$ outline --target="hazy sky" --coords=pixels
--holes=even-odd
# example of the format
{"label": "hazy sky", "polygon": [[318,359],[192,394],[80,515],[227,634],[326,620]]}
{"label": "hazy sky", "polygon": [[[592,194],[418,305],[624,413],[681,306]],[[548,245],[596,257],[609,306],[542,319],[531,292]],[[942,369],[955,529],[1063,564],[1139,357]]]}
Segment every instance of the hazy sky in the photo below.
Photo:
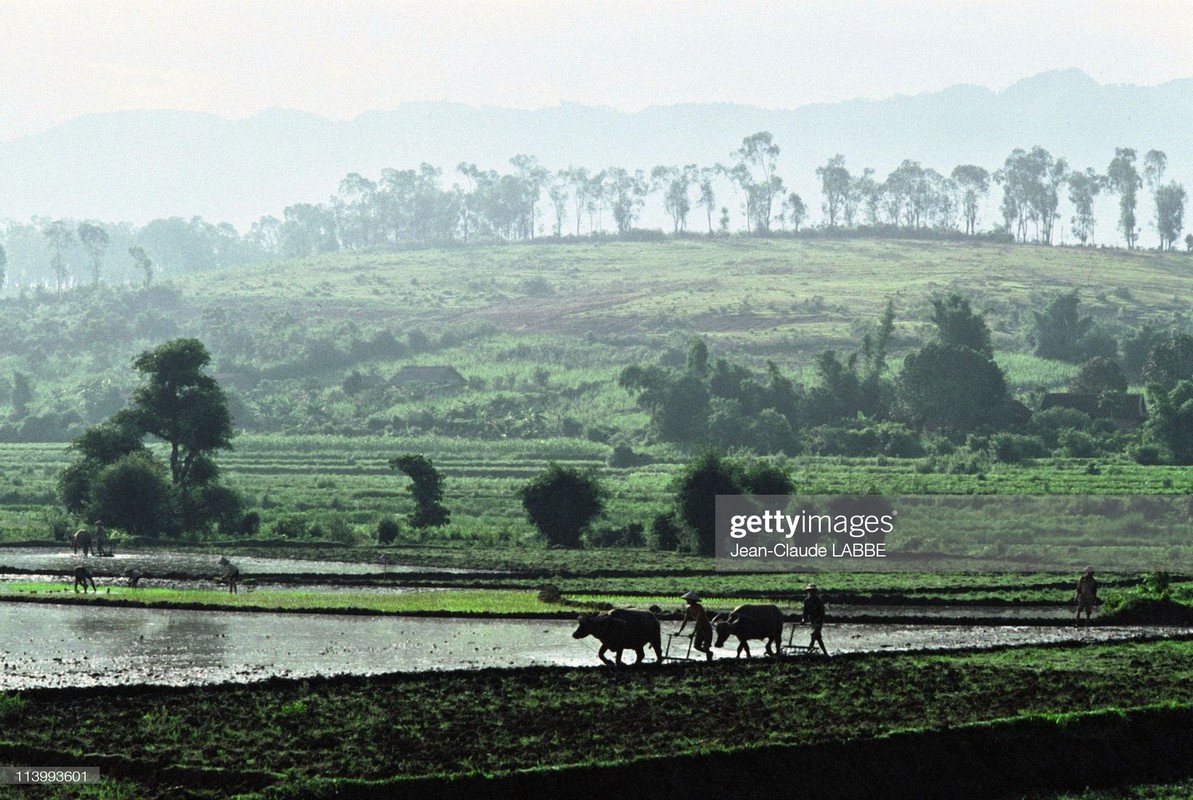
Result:
{"label": "hazy sky", "polygon": [[128,0],[0,0],[0,141],[45,129],[80,114],[136,108],[185,108],[241,119],[269,107],[292,107],[338,119],[417,100],[451,100],[470,104],[535,108],[573,102],[635,110],[649,105],[725,101],[774,107],[925,92],[964,82],[1000,89],[1043,70],[1078,67],[1102,83],[1156,84],[1193,74],[1193,18],[1188,0],[801,0],[717,2],[656,0],[561,2],[342,0],[210,0],[135,2]]}

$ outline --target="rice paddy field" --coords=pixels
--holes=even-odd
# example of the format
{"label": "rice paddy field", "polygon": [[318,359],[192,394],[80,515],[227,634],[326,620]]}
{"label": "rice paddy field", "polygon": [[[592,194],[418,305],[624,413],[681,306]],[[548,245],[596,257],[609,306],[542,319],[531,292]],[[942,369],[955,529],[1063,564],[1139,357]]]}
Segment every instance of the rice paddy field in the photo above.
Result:
{"label": "rice paddy field", "polygon": [[[594,469],[610,493],[600,529],[644,528],[673,505],[674,481],[694,452],[650,438],[647,415],[616,382],[622,367],[637,363],[681,367],[690,336],[702,336],[713,354],[761,371],[770,360],[796,382],[814,383],[813,358],[828,348],[850,353],[891,302],[897,315],[888,366],[894,369],[930,335],[931,298],[958,291],[985,315],[1006,380],[1021,401],[1064,387],[1077,368],[1031,354],[1031,316],[1063,291],[1078,290],[1083,312],[1114,337],[1148,326],[1187,330],[1193,274],[1185,255],[954,242],[738,238],[360,253],[178,278],[153,290],[87,289],[50,301],[7,300],[0,335],[22,345],[0,355],[0,375],[21,371],[33,378],[32,413],[78,415],[54,439],[105,418],[136,383],[129,361],[165,338],[196,335],[211,349],[238,423],[233,450],[218,454],[222,475],[260,518],[260,531],[164,541],[114,537],[116,552],[162,561],[139,588],[126,586],[116,565],[90,560],[104,593],[77,598],[65,567],[12,570],[0,583],[0,603],[54,603],[73,612],[176,609],[216,617],[242,611],[373,615],[384,623],[407,615],[559,617],[610,605],[658,606],[672,620],[682,592],[696,587],[717,611],[744,602],[774,602],[795,613],[809,579],[825,587],[831,606],[959,614],[974,609],[1023,609],[1050,624],[1068,611],[1076,575],[1092,560],[1099,564],[1103,601],[1122,606],[1153,588],[1163,572],[1169,598],[1189,602],[1193,553],[1187,526],[1151,551],[1057,524],[1049,537],[1026,538],[1013,530],[920,532],[901,568],[879,573],[724,573],[707,557],[637,548],[558,550],[539,542],[517,498],[517,489],[553,462]],[[232,682],[221,686],[60,688],[0,693],[0,763],[101,765],[106,775],[99,786],[39,790],[38,797],[215,798],[606,796],[633,786],[656,793],[740,794],[742,768],[752,772],[752,791],[778,793],[802,786],[817,797],[1103,799],[1188,797],[1193,719],[1188,640],[1159,634],[1132,641],[775,659],[619,670],[563,666]],[[1068,502],[1111,503],[1127,514],[1131,498],[1193,495],[1190,468],[1139,465],[1124,455],[1035,459],[950,473],[924,458],[799,456],[777,458],[803,495],[1055,497],[1057,520],[1071,512]],[[22,545],[58,553],[75,524],[59,506],[56,480],[73,456],[64,441],[0,443],[0,554]],[[198,558],[272,556],[368,564],[348,575],[257,575],[252,590],[230,595],[200,572],[170,568],[168,554],[183,551]],[[387,467],[401,453],[424,453],[442,474],[450,524],[430,532],[413,529],[408,479]],[[467,383],[451,391],[394,389],[389,380],[409,366],[453,366]],[[948,537],[964,539],[967,564],[932,561]],[[376,544],[377,524],[390,518],[403,526],[393,545]],[[632,464],[613,466],[618,443],[633,445]],[[1052,566],[1041,570],[1015,560],[1030,551]],[[0,786],[0,797],[31,797],[21,788]],[[944,766],[930,775],[914,767],[925,760]]]}

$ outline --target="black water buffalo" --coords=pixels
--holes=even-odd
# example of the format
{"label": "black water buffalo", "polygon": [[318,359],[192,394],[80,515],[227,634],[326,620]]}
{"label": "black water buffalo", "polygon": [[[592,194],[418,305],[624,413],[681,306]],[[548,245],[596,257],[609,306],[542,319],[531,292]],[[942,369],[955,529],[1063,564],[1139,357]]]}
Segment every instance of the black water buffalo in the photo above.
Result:
{"label": "black water buffalo", "polygon": [[780,654],[783,623],[783,617],[778,607],[772,604],[739,605],[726,618],[720,615],[712,621],[716,634],[715,647],[722,647],[729,636],[736,636],[739,641],[737,658],[745,651],[746,657],[750,657],[748,639],[766,639],[766,653],[771,656]]}
{"label": "black water buffalo", "polygon": [[[607,665],[622,664],[622,650],[629,649],[635,651],[638,664],[643,660],[645,647],[649,645],[655,650],[657,661],[662,662],[660,622],[651,612],[631,609],[615,609],[606,613],[579,615],[579,628],[572,634],[576,640],[591,635],[603,644],[598,652],[599,658]],[[608,659],[605,654],[609,649],[617,653],[615,662]]]}
{"label": "black water buffalo", "polygon": [[71,541],[74,554],[77,554],[81,548],[84,556],[90,555],[92,544],[92,534],[87,528],[81,528],[74,533],[71,537]]}

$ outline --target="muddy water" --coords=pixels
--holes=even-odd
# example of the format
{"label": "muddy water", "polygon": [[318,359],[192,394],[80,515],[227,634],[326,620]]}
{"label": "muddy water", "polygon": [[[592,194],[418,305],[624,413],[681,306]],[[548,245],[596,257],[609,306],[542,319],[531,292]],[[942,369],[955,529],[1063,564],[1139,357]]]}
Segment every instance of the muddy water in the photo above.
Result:
{"label": "muddy water", "polygon": [[[596,665],[598,644],[592,639],[573,640],[574,623],[563,621],[433,619],[102,608],[0,603],[0,691],[34,687],[85,686],[146,683],[176,685],[258,680],[273,676],[294,677],[549,664],[562,665]],[[833,624],[824,629],[831,653],[1034,643],[1079,639],[1097,642],[1157,634],[1158,628],[1093,628],[1085,632],[1062,627]],[[807,629],[796,628],[792,639],[797,646],[806,643]],[[721,649],[717,657],[731,657],[732,650]]]}
{"label": "muddy water", "polygon": [[[27,548],[0,548],[0,570],[9,569],[62,572],[84,563],[96,574],[119,574],[130,568],[153,574],[180,573],[197,577],[209,577],[220,573],[219,554],[185,553],[158,551],[119,551],[112,557],[87,557],[73,553],[69,547],[61,549],[31,547]],[[237,556],[232,559],[244,575],[277,574],[334,574],[351,575],[410,572],[466,573],[470,570],[444,569],[334,561],[325,561]]]}

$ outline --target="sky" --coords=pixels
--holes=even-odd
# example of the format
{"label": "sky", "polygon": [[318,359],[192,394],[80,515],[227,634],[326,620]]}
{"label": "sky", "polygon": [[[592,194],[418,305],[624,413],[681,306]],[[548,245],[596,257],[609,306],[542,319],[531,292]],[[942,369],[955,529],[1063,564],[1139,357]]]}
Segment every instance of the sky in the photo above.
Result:
{"label": "sky", "polygon": [[338,120],[412,101],[453,101],[478,106],[538,108],[573,102],[632,111],[649,106],[696,102],[735,102],[773,108],[935,91],[962,82],[1000,90],[1019,80],[1050,69],[1080,68],[1100,83],[1150,85],[1193,76],[1193,22],[1188,0],[891,0],[687,0],[584,0],[580,2],[436,0],[190,0],[0,0],[0,142],[41,131],[83,114],[134,109],[181,109],[240,119],[272,107],[296,108]]}

